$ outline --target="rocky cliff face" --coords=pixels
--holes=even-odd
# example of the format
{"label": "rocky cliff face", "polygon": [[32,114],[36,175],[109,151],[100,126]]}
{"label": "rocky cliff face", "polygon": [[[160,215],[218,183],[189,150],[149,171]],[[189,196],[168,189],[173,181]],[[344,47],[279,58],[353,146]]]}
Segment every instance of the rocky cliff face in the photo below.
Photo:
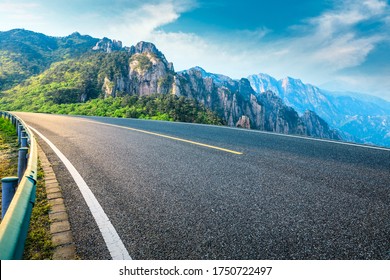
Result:
{"label": "rocky cliff face", "polygon": [[92,48],[94,51],[98,51],[99,50],[108,53],[110,53],[114,51],[118,51],[122,49],[122,43],[121,41],[111,40],[105,37],[97,42],[95,46]]}
{"label": "rocky cliff face", "polygon": [[305,134],[309,136],[324,138],[337,139],[341,139],[340,133],[335,130],[330,129],[328,124],[315,113],[315,112],[307,110],[301,117],[301,119],[304,125],[305,129]]}
{"label": "rocky cliff face", "polygon": [[313,112],[308,113],[301,117],[298,114],[293,108],[286,106],[278,96],[271,91],[267,91],[261,94],[256,94],[247,79],[242,79],[238,81],[233,80],[225,76],[207,73],[202,69],[198,67],[178,73],[175,80],[175,94],[182,95],[187,97],[196,99],[219,114],[226,121],[229,126],[236,126],[271,131],[280,133],[284,133],[306,135],[334,139],[341,139],[340,135],[335,131],[329,128],[325,121],[320,118]]}
{"label": "rocky cliff face", "polygon": [[241,79],[240,81],[236,81],[229,79],[216,81],[202,69],[197,67],[178,73],[175,80],[175,94],[184,96],[196,99],[207,107],[216,112],[225,120],[229,126],[234,126],[239,120],[244,115],[248,117],[251,123],[251,128],[261,128],[262,124],[260,114],[261,116],[262,110],[261,105],[257,102],[249,83],[246,79]]}
{"label": "rocky cliff face", "polygon": [[126,74],[113,77],[105,77],[102,89],[106,96],[115,96],[120,92],[124,94],[150,95],[155,93],[162,94],[170,94],[195,99],[219,115],[230,126],[234,126],[271,131],[275,132],[315,136],[325,138],[340,139],[339,135],[328,127],[325,122],[313,113],[300,117],[294,109],[285,105],[280,97],[270,91],[259,94],[253,90],[248,79],[234,80],[226,76],[209,73],[199,67],[176,73],[174,71],[173,65],[167,61],[165,57],[152,43],[141,42],[136,45],[124,50],[127,56],[128,65],[122,66]]}
{"label": "rocky cliff face", "polygon": [[306,134],[305,128],[296,111],[290,107],[286,106],[280,98],[274,93],[270,91],[268,91],[259,95],[260,102],[261,102],[265,108],[264,121],[264,130],[271,131],[288,134]]}
{"label": "rocky cliff face", "polygon": [[141,42],[130,48],[126,48],[124,54],[128,63],[125,65],[120,65],[126,74],[127,75],[117,75],[114,77],[104,76],[104,83],[102,89],[106,97],[109,96],[117,96],[119,92],[123,94],[151,95],[152,94],[167,94],[172,91],[174,78],[174,71],[173,64],[168,62],[165,57],[153,44],[145,42]]}
{"label": "rocky cliff face", "polygon": [[280,97],[286,105],[293,107],[299,114],[303,114],[307,110],[315,112],[328,121],[332,121],[332,125],[334,125],[335,118],[337,115],[337,109],[320,90],[320,89],[309,84],[305,84],[300,80],[287,77],[278,81],[269,75],[263,74],[259,74],[255,75],[252,75],[248,77],[255,92],[259,94],[268,90],[272,91]]}

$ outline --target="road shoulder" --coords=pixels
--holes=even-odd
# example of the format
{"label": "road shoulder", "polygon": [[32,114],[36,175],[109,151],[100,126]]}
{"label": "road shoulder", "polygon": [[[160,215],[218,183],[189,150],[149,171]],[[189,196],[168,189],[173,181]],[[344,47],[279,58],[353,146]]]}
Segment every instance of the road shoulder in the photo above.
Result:
{"label": "road shoulder", "polygon": [[76,255],[76,249],[67,212],[64,202],[61,189],[59,185],[51,164],[40,146],[38,146],[38,155],[41,162],[41,165],[45,175],[44,177],[48,201],[51,207],[49,214],[50,222],[51,220],[50,230],[52,237],[52,242],[55,247],[53,256],[53,260],[71,260],[78,259]]}

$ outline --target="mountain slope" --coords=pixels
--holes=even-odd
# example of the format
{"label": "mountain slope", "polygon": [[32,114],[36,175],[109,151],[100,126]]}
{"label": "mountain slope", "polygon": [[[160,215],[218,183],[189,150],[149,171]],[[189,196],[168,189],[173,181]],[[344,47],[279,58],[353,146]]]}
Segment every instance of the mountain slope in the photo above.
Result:
{"label": "mountain slope", "polygon": [[0,32],[0,90],[9,88],[16,85],[28,77],[41,73],[50,66],[53,62],[57,62],[66,59],[77,57],[91,50],[99,40],[88,36],[83,36],[78,33],[74,33],[66,37],[52,37],[22,29],[15,29],[5,32]]}

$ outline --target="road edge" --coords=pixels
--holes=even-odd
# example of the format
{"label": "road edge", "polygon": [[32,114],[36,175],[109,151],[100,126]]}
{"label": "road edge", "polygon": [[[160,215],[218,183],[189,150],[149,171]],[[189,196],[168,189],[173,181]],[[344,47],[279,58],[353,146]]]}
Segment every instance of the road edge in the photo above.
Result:
{"label": "road edge", "polygon": [[48,202],[51,208],[49,213],[51,238],[54,248],[53,260],[73,260],[78,259],[76,255],[76,249],[67,212],[62,194],[62,192],[51,164],[46,155],[38,143],[38,155],[44,174],[45,174],[44,179]]}

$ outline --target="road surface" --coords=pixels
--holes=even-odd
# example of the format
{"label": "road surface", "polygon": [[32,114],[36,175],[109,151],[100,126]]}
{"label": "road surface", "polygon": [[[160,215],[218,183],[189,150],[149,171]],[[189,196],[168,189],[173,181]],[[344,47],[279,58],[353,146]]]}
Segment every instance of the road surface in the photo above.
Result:
{"label": "road surface", "polygon": [[[69,160],[81,175],[101,206],[133,259],[390,259],[390,150],[369,148],[274,134],[223,127],[141,120],[94,117],[77,117],[24,113],[16,113],[28,124],[50,140]],[[62,189],[79,255],[83,259],[110,259],[111,257],[101,233],[79,189],[59,158],[39,136],[39,142],[52,163]]]}

